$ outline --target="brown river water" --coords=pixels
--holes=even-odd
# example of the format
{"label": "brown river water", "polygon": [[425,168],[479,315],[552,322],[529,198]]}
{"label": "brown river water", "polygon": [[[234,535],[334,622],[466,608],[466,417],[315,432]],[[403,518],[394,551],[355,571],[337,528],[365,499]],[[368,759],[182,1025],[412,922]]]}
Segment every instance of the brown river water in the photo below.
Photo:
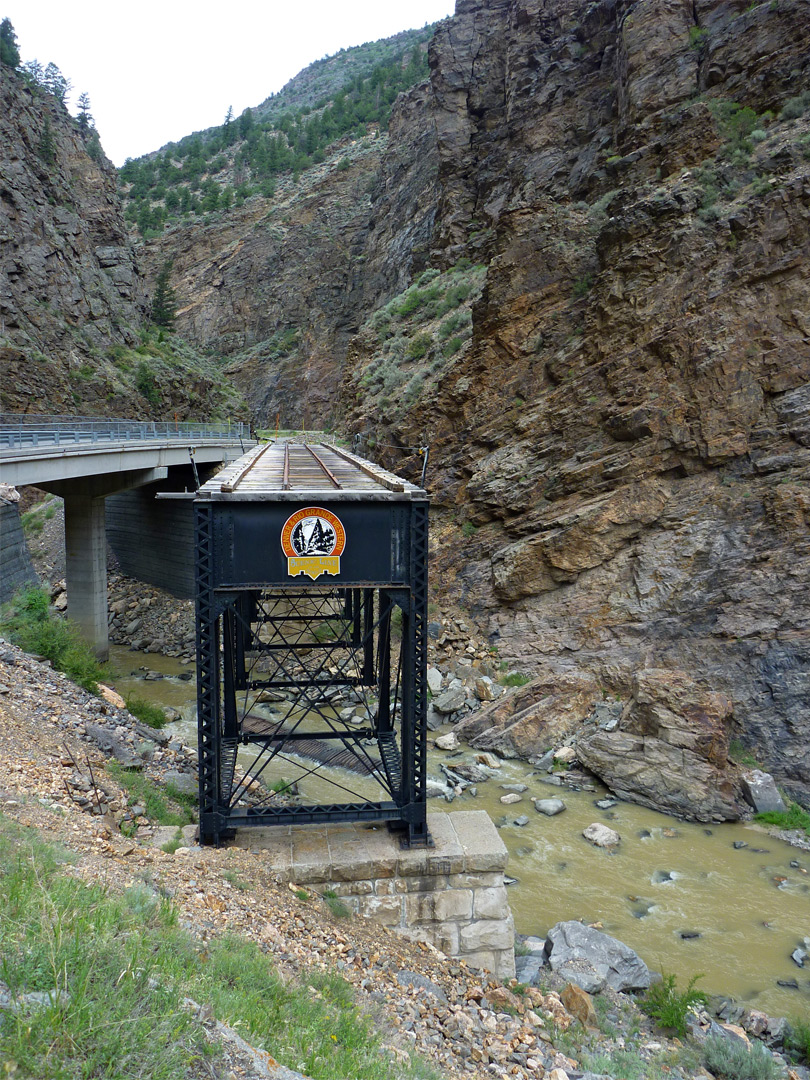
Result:
{"label": "brown river water", "polygon": [[[510,853],[509,872],[516,880],[509,893],[518,933],[542,935],[556,922],[570,918],[595,923],[636,950],[651,968],[675,974],[681,987],[695,974],[704,975],[698,987],[710,993],[727,994],[772,1016],[810,1017],[810,962],[801,970],[789,955],[810,932],[810,853],[793,848],[753,824],[705,825],[688,823],[623,801],[604,811],[593,805],[608,792],[596,781],[592,792],[568,790],[543,783],[531,767],[520,761],[504,761],[497,777],[477,785],[477,797],[466,794],[449,803],[441,799],[429,800],[429,812],[485,808],[496,823]],[[183,718],[171,727],[179,738],[196,748],[195,681],[181,681],[177,675],[195,670],[166,657],[136,653],[115,646],[110,665],[122,675],[112,680],[118,690],[180,711]],[[342,771],[325,769],[322,776],[308,776],[301,781],[301,792],[307,801],[334,801]],[[582,838],[582,829],[598,820],[619,832],[622,841],[614,854],[594,847]],[[562,797],[566,811],[550,818],[535,811],[530,798]],[[526,783],[521,803],[501,805],[502,783]],[[429,774],[441,779],[440,760],[452,768],[453,755],[431,750]],[[376,784],[350,777],[350,786],[375,799]],[[143,667],[167,677],[145,682]],[[799,989],[778,986],[777,980],[797,980]],[[294,769],[284,764],[284,778],[295,779]],[[530,817],[527,826],[513,824],[521,814]],[[246,767],[252,758],[248,749],[240,759]]]}

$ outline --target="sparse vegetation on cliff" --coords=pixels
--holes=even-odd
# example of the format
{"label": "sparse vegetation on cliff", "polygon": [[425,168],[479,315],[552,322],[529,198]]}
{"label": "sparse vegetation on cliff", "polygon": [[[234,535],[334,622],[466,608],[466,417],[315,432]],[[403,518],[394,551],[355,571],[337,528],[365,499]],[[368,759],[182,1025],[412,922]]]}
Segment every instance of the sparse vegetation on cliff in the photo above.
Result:
{"label": "sparse vegetation on cliff", "polygon": [[[221,127],[187,137],[166,147],[161,153],[126,162],[119,173],[126,218],[144,236],[158,235],[166,223],[187,215],[207,214],[241,204],[256,193],[271,198],[275,190],[275,178],[285,174],[297,181],[301,173],[325,161],[328,148],[344,139],[386,129],[395,97],[428,76],[425,45],[432,31],[428,29],[408,35],[397,52],[374,61],[376,43],[362,48],[367,51],[366,61],[347,68],[340,83],[313,102],[285,108],[246,109],[237,119],[230,108]],[[350,161],[343,156],[336,167],[347,169]]]}

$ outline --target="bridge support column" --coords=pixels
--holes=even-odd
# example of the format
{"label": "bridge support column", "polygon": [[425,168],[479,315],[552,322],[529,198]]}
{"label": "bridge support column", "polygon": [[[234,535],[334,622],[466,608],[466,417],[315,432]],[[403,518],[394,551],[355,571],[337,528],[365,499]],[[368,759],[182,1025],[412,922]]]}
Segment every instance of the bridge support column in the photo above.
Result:
{"label": "bridge support column", "polygon": [[92,645],[99,659],[107,660],[109,651],[107,608],[107,587],[105,505],[105,498],[74,494],[65,498],[66,585],[70,616],[78,625],[85,640]]}
{"label": "bridge support column", "polygon": [[107,605],[107,587],[105,501],[107,495],[167,478],[167,468],[161,467],[155,469],[125,472],[50,482],[41,486],[64,499],[65,517],[66,581],[69,616],[79,627],[83,637],[92,647],[100,660],[107,660],[109,652]]}

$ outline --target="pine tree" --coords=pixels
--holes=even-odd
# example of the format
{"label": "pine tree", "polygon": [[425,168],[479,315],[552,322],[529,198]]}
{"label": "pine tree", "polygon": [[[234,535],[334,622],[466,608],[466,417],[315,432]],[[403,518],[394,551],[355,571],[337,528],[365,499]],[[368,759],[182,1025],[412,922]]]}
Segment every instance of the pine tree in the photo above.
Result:
{"label": "pine tree", "polygon": [[70,80],[62,74],[57,65],[50,61],[44,71],[42,77],[42,82],[45,88],[56,97],[59,102],[64,105],[67,97],[72,87]]}
{"label": "pine tree", "polygon": [[44,117],[38,148],[38,153],[41,159],[49,165],[54,163],[56,155],[55,146],[52,129],[49,117]]}
{"label": "pine tree", "polygon": [[90,112],[90,101],[89,96],[85,91],[78,97],[78,112],[77,119],[80,130],[84,133],[88,132],[94,125],[94,119]]}
{"label": "pine tree", "polygon": [[151,320],[157,326],[169,329],[173,327],[176,316],[177,304],[176,295],[170,284],[170,277],[173,263],[168,259],[163,265],[157,277],[151,308]]}
{"label": "pine tree", "polygon": [[0,62],[13,68],[17,68],[20,63],[20,56],[17,44],[16,35],[12,23],[8,18],[4,18],[0,24]]}

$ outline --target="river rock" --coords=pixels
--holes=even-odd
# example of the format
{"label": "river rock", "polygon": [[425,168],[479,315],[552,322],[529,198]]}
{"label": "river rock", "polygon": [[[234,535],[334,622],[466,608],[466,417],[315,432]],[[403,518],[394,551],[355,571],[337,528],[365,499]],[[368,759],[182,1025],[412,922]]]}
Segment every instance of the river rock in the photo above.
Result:
{"label": "river rock", "polygon": [[510,792],[500,797],[499,801],[501,804],[508,805],[514,804],[522,801],[522,796],[515,792]]}
{"label": "river rock", "polygon": [[550,799],[534,799],[535,810],[547,816],[555,816],[566,809],[566,806],[562,799],[548,798]]}
{"label": "river rock", "polygon": [[165,783],[171,785],[183,794],[192,795],[196,796],[198,793],[198,779],[194,774],[175,770],[167,770],[164,776]]}
{"label": "river rock", "polygon": [[606,985],[617,991],[648,989],[651,981],[650,973],[646,965],[633,950],[623,943],[599,931],[572,920],[558,923],[547,933],[546,950],[551,968],[588,993],[599,993]]}
{"label": "river rock", "polygon": [[447,715],[459,711],[465,704],[467,699],[466,692],[463,686],[449,688],[435,698],[432,704],[436,712]]}
{"label": "river rock", "polygon": [[428,687],[431,694],[435,697],[441,693],[443,677],[439,669],[432,665],[428,665],[426,674]]}
{"label": "river rock", "polygon": [[426,798],[434,798],[447,797],[453,794],[452,789],[446,784],[429,776],[426,780]]}
{"label": "river rock", "polygon": [[443,726],[447,720],[446,716],[436,711],[431,703],[427,707],[426,724],[428,730],[435,730]]}
{"label": "river rock", "polygon": [[459,741],[455,731],[452,731],[436,738],[435,742],[435,746],[439,749],[446,751],[452,751],[457,749],[459,745]]}
{"label": "river rock", "polygon": [[569,982],[561,993],[561,1001],[570,1014],[576,1018],[586,1030],[591,1031],[599,1030],[596,1012],[590,995],[575,982]]}
{"label": "river rock", "polygon": [[705,690],[683,672],[649,668],[635,674],[632,696],[615,731],[606,731],[594,726],[578,735],[576,746],[578,759],[621,798],[657,809],[672,812],[693,820],[738,820],[742,812],[739,771],[727,761],[732,710],[730,701],[722,694]]}
{"label": "river rock", "polygon": [[144,760],[136,754],[128,744],[101,725],[88,723],[85,728],[87,736],[95,742],[101,750],[109,753],[126,768],[140,769],[144,768]]}
{"label": "river rock", "polygon": [[526,985],[537,985],[540,973],[546,963],[545,952],[530,952],[529,954],[515,957],[516,977],[519,983]]}
{"label": "river rock", "polygon": [[480,783],[490,779],[490,773],[480,766],[467,763],[462,763],[454,766],[454,771],[467,782],[472,783]]}
{"label": "river rock", "polygon": [[576,750],[570,746],[562,746],[555,750],[553,756],[554,761],[559,763],[571,765],[576,759]]}
{"label": "river rock", "polygon": [[620,835],[616,831],[601,823],[593,823],[584,829],[582,834],[584,838],[596,846],[603,848],[615,846],[620,842]]}
{"label": "river rock", "polygon": [[745,799],[754,809],[756,813],[764,813],[768,812],[785,813],[787,808],[778,790],[772,774],[756,769],[743,776],[741,780],[742,793]]}

